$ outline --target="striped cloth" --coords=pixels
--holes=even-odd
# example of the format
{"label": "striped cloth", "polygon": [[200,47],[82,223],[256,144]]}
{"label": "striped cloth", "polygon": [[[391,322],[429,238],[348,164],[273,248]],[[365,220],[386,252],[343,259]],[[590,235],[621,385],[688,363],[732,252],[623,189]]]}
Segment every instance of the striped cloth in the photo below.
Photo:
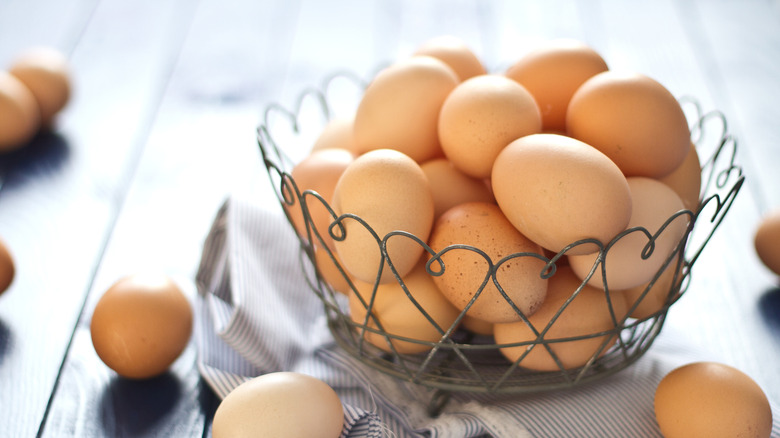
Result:
{"label": "striped cloth", "polygon": [[[261,374],[278,371],[297,371],[322,379],[337,391],[344,406],[343,438],[368,437],[486,437],[661,437],[653,412],[653,394],[660,379],[673,368],[700,358],[686,345],[680,345],[684,337],[664,332],[657,339],[651,350],[635,364],[611,377],[576,389],[531,395],[500,396],[455,394],[436,418],[427,416],[427,406],[435,394],[433,390],[397,380],[366,366],[344,353],[335,345],[327,327],[321,303],[308,286],[300,269],[297,239],[278,205],[260,204],[258,200],[236,194],[226,201],[218,213],[205,243],[197,278],[198,291],[196,329],[199,370],[204,379],[221,399],[244,381]],[[773,404],[773,437],[780,437],[780,414]]]}

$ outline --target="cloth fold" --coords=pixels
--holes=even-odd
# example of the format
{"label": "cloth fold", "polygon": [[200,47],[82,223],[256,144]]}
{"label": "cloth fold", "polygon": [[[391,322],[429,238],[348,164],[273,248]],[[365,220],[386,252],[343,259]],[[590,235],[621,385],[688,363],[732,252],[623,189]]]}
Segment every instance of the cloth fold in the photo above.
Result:
{"label": "cloth fold", "polygon": [[[382,437],[512,437],[661,437],[653,412],[653,397],[656,386],[664,375],[678,366],[698,359],[695,349],[680,344],[685,337],[662,332],[650,350],[634,364],[612,376],[577,388],[540,394],[518,395],[454,394],[437,417],[428,416],[428,405],[436,394],[435,390],[395,379],[363,364],[340,349],[330,335],[320,299],[312,292],[301,269],[299,244],[279,205],[263,205],[250,195],[233,194],[218,211],[206,241],[197,275],[196,338],[199,371],[204,379],[221,399],[239,384],[258,375],[282,370],[302,372],[323,380],[336,390],[344,406],[343,438]],[[773,437],[780,437],[780,415],[773,404]]]}

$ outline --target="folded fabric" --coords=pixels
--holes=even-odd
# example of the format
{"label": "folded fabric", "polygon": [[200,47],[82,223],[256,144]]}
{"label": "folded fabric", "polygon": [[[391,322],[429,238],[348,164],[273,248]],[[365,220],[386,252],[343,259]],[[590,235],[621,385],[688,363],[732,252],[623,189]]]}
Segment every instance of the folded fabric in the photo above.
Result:
{"label": "folded fabric", "polygon": [[[299,244],[279,205],[259,202],[255,196],[234,194],[219,210],[206,240],[196,280],[198,288],[196,339],[199,369],[204,379],[221,399],[246,379],[266,373],[284,370],[302,372],[323,380],[336,390],[344,406],[344,425],[342,437],[535,437],[661,437],[653,412],[654,391],[661,378],[676,367],[693,361],[715,359],[711,355],[684,344],[684,338],[664,329],[648,352],[634,364],[614,375],[573,389],[527,395],[453,394],[437,417],[428,416],[428,404],[438,395],[435,390],[398,380],[365,365],[338,348],[329,332],[320,300],[311,290],[301,269]],[[780,415],[773,404],[773,437],[780,437]]]}

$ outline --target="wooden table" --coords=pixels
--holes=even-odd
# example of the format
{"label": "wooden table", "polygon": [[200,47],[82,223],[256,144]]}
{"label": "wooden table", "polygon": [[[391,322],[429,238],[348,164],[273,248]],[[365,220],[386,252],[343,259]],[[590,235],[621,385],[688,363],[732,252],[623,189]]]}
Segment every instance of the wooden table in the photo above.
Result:
{"label": "wooden table", "polygon": [[668,324],[685,331],[695,343],[717,350],[724,360],[751,375],[775,403],[780,403],[780,296],[777,278],[759,263],[752,246],[752,234],[761,215],[780,206],[780,104],[780,3],[774,0],[548,1],[496,1],[146,0],[130,2],[115,0],[1,0],[0,5],[0,62],[5,67],[15,54],[34,44],[50,45],[67,53],[73,69],[74,96],[51,133],[40,135],[22,151],[1,158],[3,184],[0,193],[0,234],[14,254],[18,270],[14,284],[0,299],[0,413],[2,436],[207,436],[218,401],[195,370],[196,349],[192,343],[167,375],[147,381],[129,381],[119,378],[100,361],[92,348],[89,330],[90,312],[103,291],[121,276],[145,270],[162,270],[173,277],[194,301],[194,276],[204,239],[218,206],[232,191],[264,179],[254,132],[265,104],[276,101],[289,103],[301,88],[342,67],[365,75],[382,63],[407,54],[428,37],[452,32],[467,41],[491,69],[503,68],[539,40],[562,36],[579,38],[599,50],[611,66],[629,68],[655,77],[677,95],[694,94],[705,108],[722,109],[739,141],[738,161],[746,173],[746,186],[695,268],[691,288],[670,315]]}

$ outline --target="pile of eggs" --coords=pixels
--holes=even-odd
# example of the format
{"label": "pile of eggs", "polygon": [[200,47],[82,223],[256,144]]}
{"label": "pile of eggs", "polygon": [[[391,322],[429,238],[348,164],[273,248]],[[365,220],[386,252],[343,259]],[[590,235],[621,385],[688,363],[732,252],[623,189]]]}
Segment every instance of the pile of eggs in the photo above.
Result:
{"label": "pile of eggs", "polygon": [[[612,330],[626,318],[647,318],[666,306],[679,266],[680,245],[688,228],[699,201],[701,167],[683,110],[674,95],[656,80],[637,72],[610,70],[598,52],[576,40],[551,40],[523,56],[502,73],[490,73],[465,43],[446,35],[427,41],[413,54],[382,69],[367,86],[352,117],[330,120],[306,157],[290,171],[300,191],[315,191],[342,218],[337,222],[326,206],[304,195],[308,217],[305,221],[299,204],[285,207],[299,235],[308,236],[307,220],[319,237],[312,242],[318,271],[333,289],[348,295],[350,315],[354,322],[376,328],[378,320],[384,332],[421,341],[392,340],[367,330],[364,339],[382,349],[414,354],[430,349],[455,322],[476,333],[493,336],[498,344],[533,342],[541,331],[556,317],[545,339],[585,336]],[[608,340],[598,337],[549,344],[558,360],[541,347],[522,358],[521,367],[545,371],[582,366]],[[501,352],[512,361],[524,354],[526,347],[503,348]],[[556,271],[549,278],[544,274],[548,259],[556,255]],[[638,226],[652,234],[662,229],[647,258],[650,239]],[[421,244],[425,243],[437,254],[434,261]],[[399,276],[417,304],[408,298]],[[382,259],[382,244],[390,261]],[[584,281],[581,292],[569,300]]]}

